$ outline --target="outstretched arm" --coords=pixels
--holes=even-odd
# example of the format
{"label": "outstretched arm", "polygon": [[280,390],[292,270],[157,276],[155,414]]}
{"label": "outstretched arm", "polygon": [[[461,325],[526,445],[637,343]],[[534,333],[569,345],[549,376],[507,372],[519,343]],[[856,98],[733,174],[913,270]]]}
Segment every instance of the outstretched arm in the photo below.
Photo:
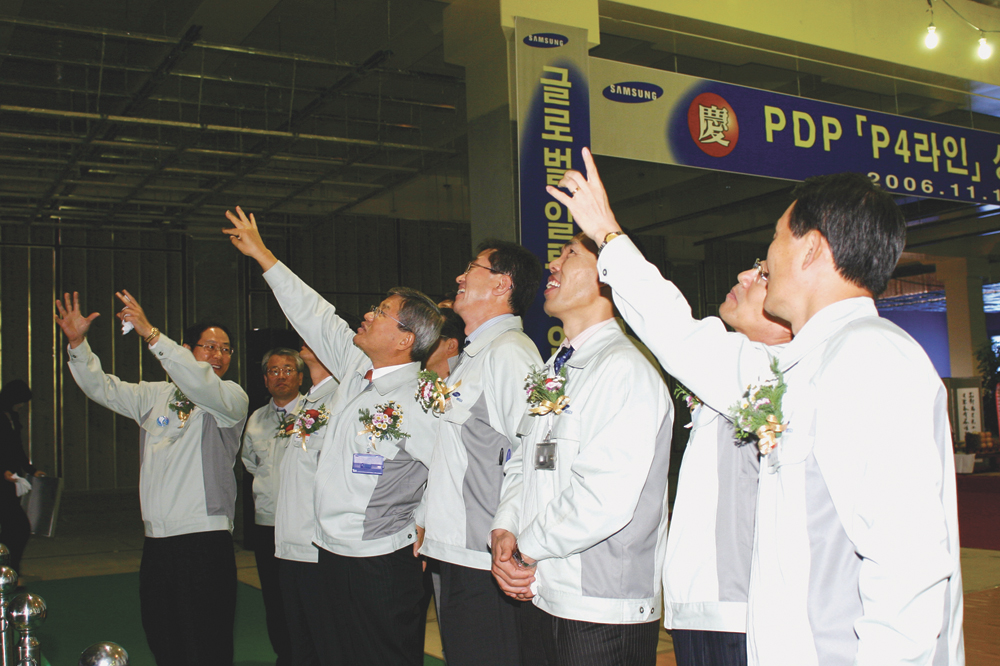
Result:
{"label": "outstretched arm", "polygon": [[238,206],[235,214],[227,211],[226,215],[235,228],[223,230],[230,238],[234,246],[244,254],[256,260],[264,271],[264,277],[287,318],[298,333],[332,374],[344,381],[347,374],[363,359],[363,353],[353,345],[354,333],[342,318],[336,314],[336,308],[295,275],[268,250],[262,240],[253,214],[248,217]]}

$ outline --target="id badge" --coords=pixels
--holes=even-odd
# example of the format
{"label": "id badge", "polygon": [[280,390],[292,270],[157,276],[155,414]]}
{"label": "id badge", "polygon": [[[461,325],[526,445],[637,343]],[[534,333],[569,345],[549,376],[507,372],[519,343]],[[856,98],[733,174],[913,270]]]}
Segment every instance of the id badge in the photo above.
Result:
{"label": "id badge", "polygon": [[534,459],[534,468],[537,470],[554,470],[556,465],[557,443],[548,439],[536,444]]}
{"label": "id badge", "polygon": [[355,453],[353,457],[352,472],[357,474],[382,475],[384,466],[384,456],[376,454],[366,453]]}

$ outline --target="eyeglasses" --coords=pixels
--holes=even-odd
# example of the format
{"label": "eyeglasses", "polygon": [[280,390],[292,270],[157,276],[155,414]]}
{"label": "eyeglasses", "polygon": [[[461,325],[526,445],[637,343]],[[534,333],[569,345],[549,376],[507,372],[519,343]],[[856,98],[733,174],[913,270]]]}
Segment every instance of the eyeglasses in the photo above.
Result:
{"label": "eyeglasses", "polygon": [[470,261],[463,275],[468,275],[472,269],[477,267],[482,268],[491,272],[492,273],[498,273],[503,274],[502,272],[491,268],[486,266],[481,265],[473,261]]}
{"label": "eyeglasses", "polygon": [[195,347],[201,347],[210,353],[213,353],[218,350],[222,355],[229,356],[233,355],[234,349],[228,346],[222,346],[211,343],[206,344],[196,344]]}
{"label": "eyeglasses", "polygon": [[769,277],[769,273],[765,270],[761,259],[757,258],[751,270],[757,271],[757,277],[755,278],[755,282],[762,281],[766,284]]}
{"label": "eyeglasses", "polygon": [[380,306],[372,305],[370,311],[373,315],[373,319],[379,316],[384,316],[389,318],[396,322],[401,329],[409,330],[409,328],[399,320],[385,312]]}
{"label": "eyeglasses", "polygon": [[280,368],[274,367],[276,368],[270,368],[264,373],[273,377],[289,377],[298,372],[298,368],[289,368],[291,367]]}

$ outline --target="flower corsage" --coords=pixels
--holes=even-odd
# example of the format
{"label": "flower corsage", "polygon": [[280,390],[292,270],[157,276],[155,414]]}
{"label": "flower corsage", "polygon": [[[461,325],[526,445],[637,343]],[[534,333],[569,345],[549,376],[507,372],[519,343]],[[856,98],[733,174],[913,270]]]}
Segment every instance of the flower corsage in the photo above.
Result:
{"label": "flower corsage", "polygon": [[434,370],[423,370],[418,375],[419,383],[415,398],[425,413],[433,410],[434,414],[441,415],[445,412],[452,397],[461,402],[460,395],[456,389],[462,384],[460,380],[450,387],[439,376]]}
{"label": "flower corsage", "polygon": [[549,376],[545,368],[539,369],[532,365],[530,371],[525,380],[525,387],[528,402],[531,407],[528,411],[534,415],[544,415],[550,413],[558,415],[569,409],[570,397],[565,394],[566,372],[566,366],[562,367],[559,373],[554,376]]}
{"label": "flower corsage", "polygon": [[187,398],[179,388],[176,388],[172,399],[168,404],[168,408],[176,412],[180,421],[180,427],[183,427],[195,405]]}
{"label": "flower corsage", "polygon": [[320,405],[318,409],[311,409],[301,410],[297,413],[286,416],[278,428],[278,437],[288,438],[298,435],[302,437],[302,448],[306,451],[306,441],[308,436],[315,433],[329,422],[330,415],[329,411],[325,405]]}
{"label": "flower corsage", "polygon": [[782,433],[786,429],[788,424],[784,423],[781,404],[783,396],[787,389],[782,373],[778,368],[778,362],[775,358],[770,366],[774,376],[758,385],[750,385],[739,403],[731,408],[730,412],[736,426],[736,434],[739,439],[757,438],[759,451],[763,455],[767,455],[775,448]]}
{"label": "flower corsage", "polygon": [[693,411],[704,402],[699,398],[684,385],[678,381],[674,390],[674,397],[678,399],[683,399],[688,409],[693,412]]}
{"label": "flower corsage", "polygon": [[403,418],[403,411],[396,401],[390,401],[384,404],[376,405],[374,414],[367,408],[359,409],[359,419],[364,428],[358,435],[368,433],[369,440],[374,447],[376,441],[384,439],[401,439],[409,437],[409,434],[401,430]]}

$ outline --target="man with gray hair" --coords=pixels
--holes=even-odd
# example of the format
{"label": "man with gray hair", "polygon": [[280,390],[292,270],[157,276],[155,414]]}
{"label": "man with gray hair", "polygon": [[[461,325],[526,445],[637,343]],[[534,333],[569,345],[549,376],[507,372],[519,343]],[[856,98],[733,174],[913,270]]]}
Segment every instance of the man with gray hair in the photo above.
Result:
{"label": "man with gray hair", "polygon": [[286,316],[318,359],[341,381],[327,416],[318,413],[306,431],[326,425],[315,480],[316,529],[314,542],[319,548],[318,564],[326,625],[330,629],[338,664],[366,664],[422,665],[424,628],[420,603],[423,597],[422,568],[412,551],[418,537],[413,513],[422,499],[435,438],[435,421],[414,404],[420,366],[437,343],[443,319],[435,304],[419,291],[401,287],[392,289],[378,306],[373,306],[354,335],[333,306],[280,263],[262,242],[255,220],[236,207],[236,214],[226,213],[235,228],[225,229],[235,247],[261,264],[265,278]]}
{"label": "man with gray hair", "polygon": [[254,551],[265,609],[266,626],[271,645],[278,658],[276,664],[282,666],[292,663],[289,636],[278,578],[278,562],[275,556],[275,509],[278,497],[280,478],[279,472],[285,449],[279,430],[286,418],[297,411],[305,366],[299,354],[292,349],[279,347],[268,351],[263,357],[261,365],[265,385],[272,398],[267,404],[257,410],[249,417],[243,437],[242,460],[247,470],[253,477],[253,493],[255,516]]}

